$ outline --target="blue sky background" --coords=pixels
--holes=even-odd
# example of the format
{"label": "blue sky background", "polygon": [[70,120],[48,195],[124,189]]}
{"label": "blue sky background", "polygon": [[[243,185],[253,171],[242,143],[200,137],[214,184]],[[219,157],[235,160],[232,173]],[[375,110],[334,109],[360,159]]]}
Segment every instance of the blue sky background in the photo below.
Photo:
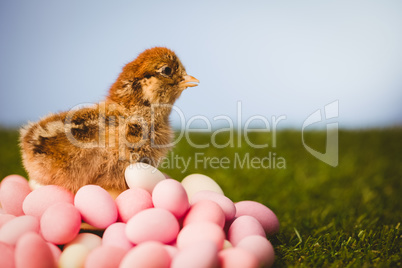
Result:
{"label": "blue sky background", "polygon": [[[0,125],[17,126],[29,120],[34,121],[51,112],[67,110],[81,103],[96,102],[102,100],[124,65],[135,58],[144,49],[154,46],[167,46],[178,54],[189,73],[201,81],[200,86],[186,90],[176,104],[188,120],[200,115],[210,119],[213,128],[222,123],[212,118],[222,115],[230,116],[237,123],[237,102],[241,101],[243,122],[255,115],[261,115],[271,121],[272,116],[287,116],[278,126],[300,128],[308,116],[329,103],[339,100],[339,117],[335,119],[343,127],[382,127],[402,124],[402,1],[349,1],[173,1],[73,1],[16,0],[0,2]],[[178,116],[173,114],[172,119],[175,126],[180,126]]]}

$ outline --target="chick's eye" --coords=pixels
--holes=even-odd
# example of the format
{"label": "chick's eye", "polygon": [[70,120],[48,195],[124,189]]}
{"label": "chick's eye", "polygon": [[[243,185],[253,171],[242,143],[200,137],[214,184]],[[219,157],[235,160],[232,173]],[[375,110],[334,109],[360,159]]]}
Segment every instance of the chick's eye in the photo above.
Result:
{"label": "chick's eye", "polygon": [[161,73],[166,76],[170,76],[172,74],[172,70],[169,66],[165,66],[161,69]]}

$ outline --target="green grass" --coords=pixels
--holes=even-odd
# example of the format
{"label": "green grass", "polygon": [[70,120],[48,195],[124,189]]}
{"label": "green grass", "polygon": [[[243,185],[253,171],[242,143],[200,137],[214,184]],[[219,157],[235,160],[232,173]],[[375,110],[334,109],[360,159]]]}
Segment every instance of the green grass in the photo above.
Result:
{"label": "green grass", "polygon": [[11,130],[0,127],[0,181],[6,176],[12,174],[19,174],[25,177],[27,176],[25,171],[22,165],[22,163],[19,145],[18,146],[19,132],[16,130]]}
{"label": "green grass", "polygon": [[[401,266],[402,258],[402,234],[400,224],[402,220],[402,128],[393,129],[349,131],[343,130],[339,131],[339,166],[332,167],[311,156],[302,145],[300,132],[291,130],[278,131],[275,136],[271,133],[252,133],[250,141],[256,144],[269,144],[267,148],[255,149],[248,145],[244,137],[240,137],[241,146],[238,142],[238,136],[234,135],[234,145],[219,149],[211,145],[212,141],[222,145],[230,141],[229,132],[223,132],[213,137],[206,134],[189,134],[190,142],[211,146],[195,150],[186,138],[181,139],[161,169],[175,179],[180,180],[190,173],[203,173],[215,179],[224,190],[226,195],[235,201],[246,200],[254,200],[265,204],[275,212],[281,222],[281,231],[276,235],[269,238],[275,247],[276,255],[275,267],[390,267]],[[21,165],[17,143],[18,133],[11,131],[0,130],[0,177],[13,173],[25,175]],[[309,146],[323,152],[325,148],[325,132],[313,131],[306,134],[306,140]],[[236,156],[242,161],[247,155],[256,161],[268,156],[271,152],[271,167],[258,169],[258,163],[254,162],[254,168],[245,166],[239,167]],[[173,166],[172,156],[191,161],[187,170]],[[229,164],[223,163],[224,168],[213,168],[219,159],[227,158]],[[274,152],[277,165],[280,158],[284,159],[286,167],[273,165]],[[196,162],[196,152],[199,160],[216,161],[207,163],[205,169],[202,162]]]}

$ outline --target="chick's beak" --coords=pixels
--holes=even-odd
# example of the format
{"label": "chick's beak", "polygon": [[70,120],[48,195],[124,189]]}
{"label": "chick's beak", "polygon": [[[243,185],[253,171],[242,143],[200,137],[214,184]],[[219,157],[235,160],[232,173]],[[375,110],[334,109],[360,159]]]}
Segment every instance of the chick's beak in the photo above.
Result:
{"label": "chick's beak", "polygon": [[180,82],[180,86],[182,89],[186,89],[188,87],[194,87],[198,85],[199,84],[195,84],[195,83],[199,83],[199,80],[195,78],[194,77],[189,75],[186,75],[182,78],[184,78],[184,80]]}

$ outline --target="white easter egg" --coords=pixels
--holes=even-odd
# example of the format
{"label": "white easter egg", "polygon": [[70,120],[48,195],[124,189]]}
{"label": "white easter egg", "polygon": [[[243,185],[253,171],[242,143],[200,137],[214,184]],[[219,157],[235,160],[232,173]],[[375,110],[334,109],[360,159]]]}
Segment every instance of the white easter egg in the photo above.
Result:
{"label": "white easter egg", "polygon": [[151,194],[156,184],[163,180],[167,178],[158,169],[148,164],[144,163],[136,163],[128,166],[125,170],[125,178],[127,185],[131,188],[137,187],[142,188],[146,190]]}
{"label": "white easter egg", "polygon": [[205,175],[199,174],[191,174],[184,178],[181,182],[187,193],[190,202],[193,195],[200,191],[206,190],[215,192],[223,195],[224,194],[222,189],[221,188],[214,180],[209,177]]}
{"label": "white easter egg", "polygon": [[60,268],[68,268],[73,267],[80,268],[84,268],[86,259],[90,252],[90,251],[85,245],[81,244],[73,244],[73,245],[66,247],[60,256],[58,266]]}

